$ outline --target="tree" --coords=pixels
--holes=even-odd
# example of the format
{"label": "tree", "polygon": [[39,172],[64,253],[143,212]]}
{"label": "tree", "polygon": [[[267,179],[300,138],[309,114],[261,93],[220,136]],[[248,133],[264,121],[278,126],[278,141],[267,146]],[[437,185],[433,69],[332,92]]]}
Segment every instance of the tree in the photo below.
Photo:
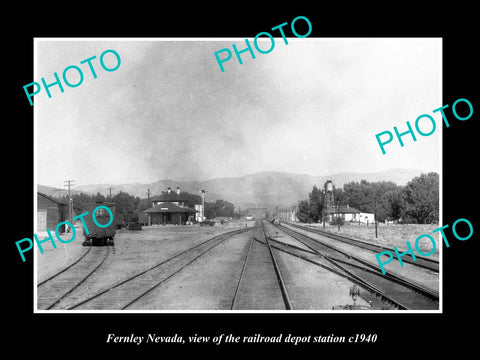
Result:
{"label": "tree", "polygon": [[309,193],[309,200],[310,214],[309,218],[310,218],[312,222],[318,222],[321,218],[322,213],[324,204],[324,199],[322,191],[315,186],[317,185],[313,185],[312,192]]}
{"label": "tree", "polygon": [[334,187],[333,192],[334,197],[334,201],[339,203],[340,204],[346,204],[346,196],[344,191],[343,188],[338,188]]}
{"label": "tree", "polygon": [[137,205],[137,209],[136,207],[137,212],[141,212],[151,207],[151,203],[147,200],[149,199],[143,198],[145,199],[140,199],[140,200]]}
{"label": "tree", "polygon": [[[398,199],[401,188],[394,183],[389,181],[373,182],[369,182],[362,179],[360,183],[352,182],[344,185],[344,202],[361,211],[376,214],[377,221],[386,221],[384,220],[395,218],[395,215],[393,211],[393,204],[399,205]],[[397,213],[400,211],[397,208]]]}
{"label": "tree", "polygon": [[97,194],[93,196],[93,199],[95,202],[100,201],[106,201],[106,200],[105,196],[98,192],[97,193]]}
{"label": "tree", "polygon": [[405,205],[405,215],[407,220],[418,223],[438,223],[439,219],[439,173],[431,172],[427,174],[422,174],[418,177],[413,178],[410,182],[408,182],[403,191],[403,197]]}
{"label": "tree", "polygon": [[406,208],[404,196],[404,187],[399,186],[395,194],[392,195],[391,200],[391,213],[392,219],[405,219],[406,215]]}
{"label": "tree", "polygon": [[115,195],[107,201],[115,203],[115,210],[116,214],[122,214],[124,217],[124,221],[129,222],[139,218],[136,212],[138,204],[140,203],[140,198],[121,191]]}
{"label": "tree", "polygon": [[302,200],[304,201],[300,201],[298,208],[297,216],[299,220],[300,221],[304,223],[308,223],[312,222],[311,217],[311,207],[308,201],[306,200]]}
{"label": "tree", "polygon": [[324,200],[324,196],[323,192],[314,185],[311,191],[308,196],[308,200],[300,201],[297,216],[301,222],[308,222],[306,223],[318,222],[321,218],[323,210]]}
{"label": "tree", "polygon": [[205,216],[209,219],[222,216],[225,217],[234,217],[234,206],[233,204],[221,199],[219,200],[214,201],[216,202],[205,202]]}
{"label": "tree", "polygon": [[235,218],[239,218],[243,216],[246,216],[248,214],[248,210],[246,209],[243,210],[239,208],[237,209],[239,210],[235,211],[234,216]]}
{"label": "tree", "polygon": [[202,202],[201,196],[199,195],[193,194],[186,192],[182,192],[182,197],[185,198],[185,203],[184,201],[185,206],[192,208],[195,208],[196,203],[197,204],[201,204]]}

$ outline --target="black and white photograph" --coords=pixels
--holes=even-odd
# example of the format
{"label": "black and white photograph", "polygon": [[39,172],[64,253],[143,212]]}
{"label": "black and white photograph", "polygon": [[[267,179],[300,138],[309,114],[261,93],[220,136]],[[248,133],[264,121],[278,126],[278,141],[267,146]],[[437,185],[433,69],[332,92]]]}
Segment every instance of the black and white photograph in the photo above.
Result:
{"label": "black and white photograph", "polygon": [[[46,240],[36,250],[36,302],[38,311],[192,311],[437,311],[441,309],[441,261],[438,230],[440,213],[441,129],[421,114],[442,115],[432,113],[442,102],[442,43],[440,38],[337,38],[323,39],[266,37],[250,42],[243,39],[36,39],[36,76],[50,93],[35,95],[37,202],[37,236]],[[56,232],[63,240],[53,247],[46,231]],[[231,60],[220,62],[230,53],[235,54]],[[51,74],[62,74],[57,84]],[[257,51],[274,48],[267,55]],[[416,242],[421,233],[430,235]],[[407,239],[414,248],[409,254]]]}
{"label": "black and white photograph", "polygon": [[261,10],[260,4],[183,4],[174,10],[163,4],[75,4],[57,8],[50,4],[31,4],[7,13],[4,54],[6,83],[2,190],[10,196],[3,204],[6,320],[5,350],[20,356],[32,347],[31,356],[137,358],[243,356],[330,356],[359,358],[399,354],[412,357],[437,356],[452,351],[474,353],[478,240],[477,147],[478,100],[474,9],[464,3],[424,8],[407,3],[378,5],[367,3],[278,4]]}

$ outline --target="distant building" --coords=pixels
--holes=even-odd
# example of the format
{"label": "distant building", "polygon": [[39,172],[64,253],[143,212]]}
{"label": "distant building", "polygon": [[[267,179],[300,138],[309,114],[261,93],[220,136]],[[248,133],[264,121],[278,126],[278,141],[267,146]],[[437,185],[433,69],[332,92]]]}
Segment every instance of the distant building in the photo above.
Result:
{"label": "distant building", "polygon": [[345,221],[358,221],[358,218],[357,218],[360,213],[358,209],[351,207],[347,204],[345,207],[345,205],[341,205],[336,207],[336,212],[333,216],[339,216]]}
{"label": "distant building", "polygon": [[294,205],[289,208],[285,209],[282,209],[277,212],[277,216],[279,220],[285,221],[298,222],[299,220],[297,215],[298,213],[298,205]]}
{"label": "distant building", "polygon": [[176,191],[171,191],[173,190],[169,187],[166,191],[162,191],[162,194],[150,197],[150,202],[152,206],[152,207],[163,203],[168,202],[178,206],[184,206],[185,202],[186,200],[187,202],[187,197],[183,196],[179,187],[178,186]]}
{"label": "distant building", "polygon": [[[43,232],[47,229],[54,231],[58,224],[67,220],[67,205],[59,200],[42,193],[37,192],[37,232]],[[65,225],[61,225],[59,228],[59,233],[65,232]]]}
{"label": "distant building", "polygon": [[195,220],[196,210],[186,206],[185,203],[188,199],[184,195],[183,197],[179,187],[177,187],[177,192],[173,192],[170,187],[160,195],[154,196],[150,199],[152,207],[151,207],[141,212],[148,216],[148,225],[153,225],[155,224],[160,225],[171,224],[182,225]]}
{"label": "distant building", "polygon": [[359,222],[369,224],[374,223],[374,214],[370,213],[366,213],[360,212],[360,213],[358,216],[358,220]]}
{"label": "distant building", "polygon": [[196,204],[195,207],[196,214],[195,219],[198,222],[203,222],[204,220],[204,212],[203,205],[201,204]]}
{"label": "distant building", "polygon": [[249,215],[250,216],[254,219],[261,219],[266,217],[266,214],[268,210],[268,208],[263,208],[259,207],[261,208],[253,208],[247,209],[247,220]]}
{"label": "distant building", "polygon": [[[374,223],[374,214],[362,212],[355,208],[350,206],[348,205],[341,205],[336,208],[333,217],[339,216],[345,221],[357,222],[364,223]],[[334,218],[329,218],[328,221],[330,221]]]}

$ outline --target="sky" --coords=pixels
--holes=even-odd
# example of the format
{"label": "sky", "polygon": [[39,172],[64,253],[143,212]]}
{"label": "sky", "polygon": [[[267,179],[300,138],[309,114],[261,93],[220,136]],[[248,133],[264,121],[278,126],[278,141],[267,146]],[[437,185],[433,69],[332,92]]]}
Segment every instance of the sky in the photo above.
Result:
{"label": "sky", "polygon": [[[441,172],[441,114],[431,112],[442,105],[442,43],[440,38],[354,38],[288,38],[288,46],[279,38],[275,38],[275,46],[269,54],[261,54],[254,49],[255,60],[246,52],[242,54],[243,64],[239,64],[234,54],[224,65],[225,72],[221,72],[214,55],[216,51],[236,45],[240,49],[245,48],[245,39],[111,39],[36,39],[36,58],[35,81],[54,82],[54,71],[61,77],[66,66],[75,65],[83,70],[84,80],[77,88],[65,86],[62,94],[56,85],[50,88],[52,97],[48,98],[44,89],[34,99],[36,146],[35,160],[37,184],[64,188],[64,180],[73,179],[76,185],[101,184],[149,183],[164,179],[183,180],[201,180],[244,175],[262,171],[278,171],[316,175],[323,175],[346,172],[374,172],[397,168],[407,168]],[[416,117],[427,113],[436,119],[438,129],[429,137],[418,136],[415,143],[408,135],[403,137],[406,146],[401,147],[396,139],[385,148],[387,153],[383,155],[374,135],[397,126],[400,131],[407,131],[407,120],[414,126]],[[109,49],[115,50],[122,60],[118,69],[109,73],[99,65],[100,54]],[[92,63],[98,77],[94,79],[87,65],[79,62],[96,55]],[[107,67],[114,67],[117,59],[108,52],[104,58]],[[68,70],[68,79],[72,84],[79,80],[74,70]],[[270,39],[259,42],[261,49],[269,49]],[[424,123],[420,127],[427,132],[431,125]]]}

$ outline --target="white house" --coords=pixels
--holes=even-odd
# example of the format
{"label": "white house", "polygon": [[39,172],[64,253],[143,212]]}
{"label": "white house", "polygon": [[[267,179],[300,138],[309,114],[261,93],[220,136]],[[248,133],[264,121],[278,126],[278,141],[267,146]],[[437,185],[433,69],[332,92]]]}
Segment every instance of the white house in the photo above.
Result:
{"label": "white house", "polygon": [[360,212],[358,215],[358,219],[357,221],[368,224],[374,223],[374,214],[370,213],[366,213]]}
{"label": "white house", "polygon": [[356,222],[365,223],[365,224],[374,222],[374,214],[362,212],[355,208],[350,206],[347,204],[346,206],[342,205],[335,208],[335,212],[336,213],[332,214],[334,218],[337,214],[346,222]]}

